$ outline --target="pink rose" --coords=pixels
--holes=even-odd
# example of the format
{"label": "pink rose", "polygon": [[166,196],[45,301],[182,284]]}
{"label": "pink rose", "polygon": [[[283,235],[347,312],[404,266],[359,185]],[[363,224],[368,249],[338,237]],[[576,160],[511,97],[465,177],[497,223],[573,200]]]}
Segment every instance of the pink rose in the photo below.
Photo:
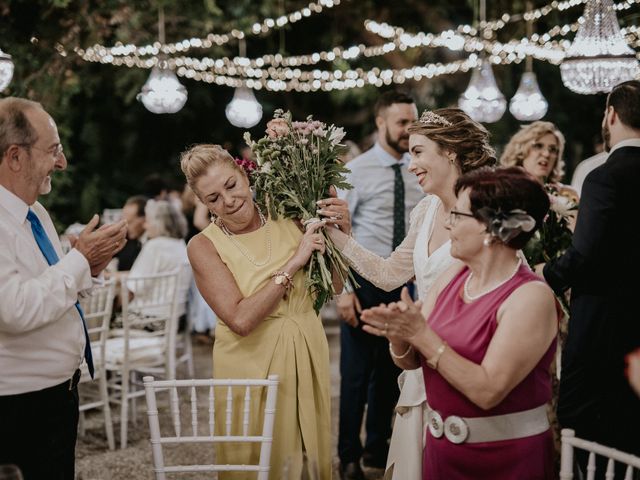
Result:
{"label": "pink rose", "polygon": [[289,127],[287,121],[283,118],[274,118],[268,122],[266,132],[271,139],[275,139],[287,135],[289,132]]}

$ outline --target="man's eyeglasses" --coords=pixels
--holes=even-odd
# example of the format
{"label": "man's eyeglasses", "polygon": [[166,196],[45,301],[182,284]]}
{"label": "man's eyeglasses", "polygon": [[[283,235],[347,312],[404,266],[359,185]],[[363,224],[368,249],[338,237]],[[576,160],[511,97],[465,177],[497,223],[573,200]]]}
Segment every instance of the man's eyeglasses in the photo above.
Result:
{"label": "man's eyeglasses", "polygon": [[44,149],[33,145],[25,144],[18,144],[18,145],[31,149],[35,149],[51,155],[55,157],[56,158],[63,154],[64,152],[63,145],[61,144],[57,144],[53,147],[48,149]]}
{"label": "man's eyeglasses", "polygon": [[473,214],[461,212],[455,210],[451,210],[449,215],[448,220],[449,225],[453,227],[454,226],[458,223],[459,217],[463,216],[464,217],[476,218]]}
{"label": "man's eyeglasses", "polygon": [[555,145],[543,145],[545,144],[538,142],[536,142],[532,144],[532,149],[536,151],[541,151],[546,149],[549,154],[554,155],[558,155],[559,151],[559,148]]}

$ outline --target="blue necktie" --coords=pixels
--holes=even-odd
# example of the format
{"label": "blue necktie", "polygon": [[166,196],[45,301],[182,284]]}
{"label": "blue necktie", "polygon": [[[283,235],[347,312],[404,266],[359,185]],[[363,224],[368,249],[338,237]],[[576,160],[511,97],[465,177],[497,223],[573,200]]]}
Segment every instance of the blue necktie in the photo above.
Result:
{"label": "blue necktie", "polygon": [[[27,215],[27,220],[30,222],[32,231],[39,248],[47,261],[49,265],[54,265],[60,260],[44,229],[40,221],[33,211],[30,208]],[[86,343],[84,353],[90,375],[94,379],[94,368],[90,341],[83,312],[79,302],[76,302],[75,306],[82,320],[83,328],[85,335]]]}

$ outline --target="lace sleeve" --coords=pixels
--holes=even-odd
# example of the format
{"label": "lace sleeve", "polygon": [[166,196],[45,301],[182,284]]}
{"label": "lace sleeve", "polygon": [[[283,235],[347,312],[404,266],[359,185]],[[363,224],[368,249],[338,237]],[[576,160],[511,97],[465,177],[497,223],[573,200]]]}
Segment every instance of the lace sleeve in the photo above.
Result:
{"label": "lace sleeve", "polygon": [[389,257],[385,259],[369,251],[356,242],[353,238],[349,238],[342,253],[356,272],[383,290],[390,291],[401,286],[414,276],[413,253],[417,236],[424,219],[431,197],[426,197],[411,211],[409,232],[403,241]]}

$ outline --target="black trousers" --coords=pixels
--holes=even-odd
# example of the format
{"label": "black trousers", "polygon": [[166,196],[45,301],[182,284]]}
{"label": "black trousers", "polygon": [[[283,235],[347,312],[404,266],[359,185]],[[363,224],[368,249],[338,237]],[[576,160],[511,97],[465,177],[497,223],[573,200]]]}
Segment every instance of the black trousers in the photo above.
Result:
{"label": "black trousers", "polygon": [[78,410],[78,395],[77,388],[71,380],[59,385],[38,391],[14,395],[0,396],[0,464],[16,464],[21,470],[25,480],[74,480],[75,448],[79,415]]}
{"label": "black trousers", "polygon": [[[401,371],[393,362],[390,356],[387,339],[368,334],[362,330],[361,325],[355,328],[341,322],[340,391],[340,406],[338,452],[342,464],[359,461],[363,453],[369,454],[375,466],[385,467],[391,434],[393,413],[399,394],[397,378]],[[401,288],[387,293],[376,287],[366,280],[354,273],[357,281],[361,287],[355,292],[363,309],[399,300]],[[366,432],[366,439],[364,449],[360,438],[365,405],[367,405]]]}

